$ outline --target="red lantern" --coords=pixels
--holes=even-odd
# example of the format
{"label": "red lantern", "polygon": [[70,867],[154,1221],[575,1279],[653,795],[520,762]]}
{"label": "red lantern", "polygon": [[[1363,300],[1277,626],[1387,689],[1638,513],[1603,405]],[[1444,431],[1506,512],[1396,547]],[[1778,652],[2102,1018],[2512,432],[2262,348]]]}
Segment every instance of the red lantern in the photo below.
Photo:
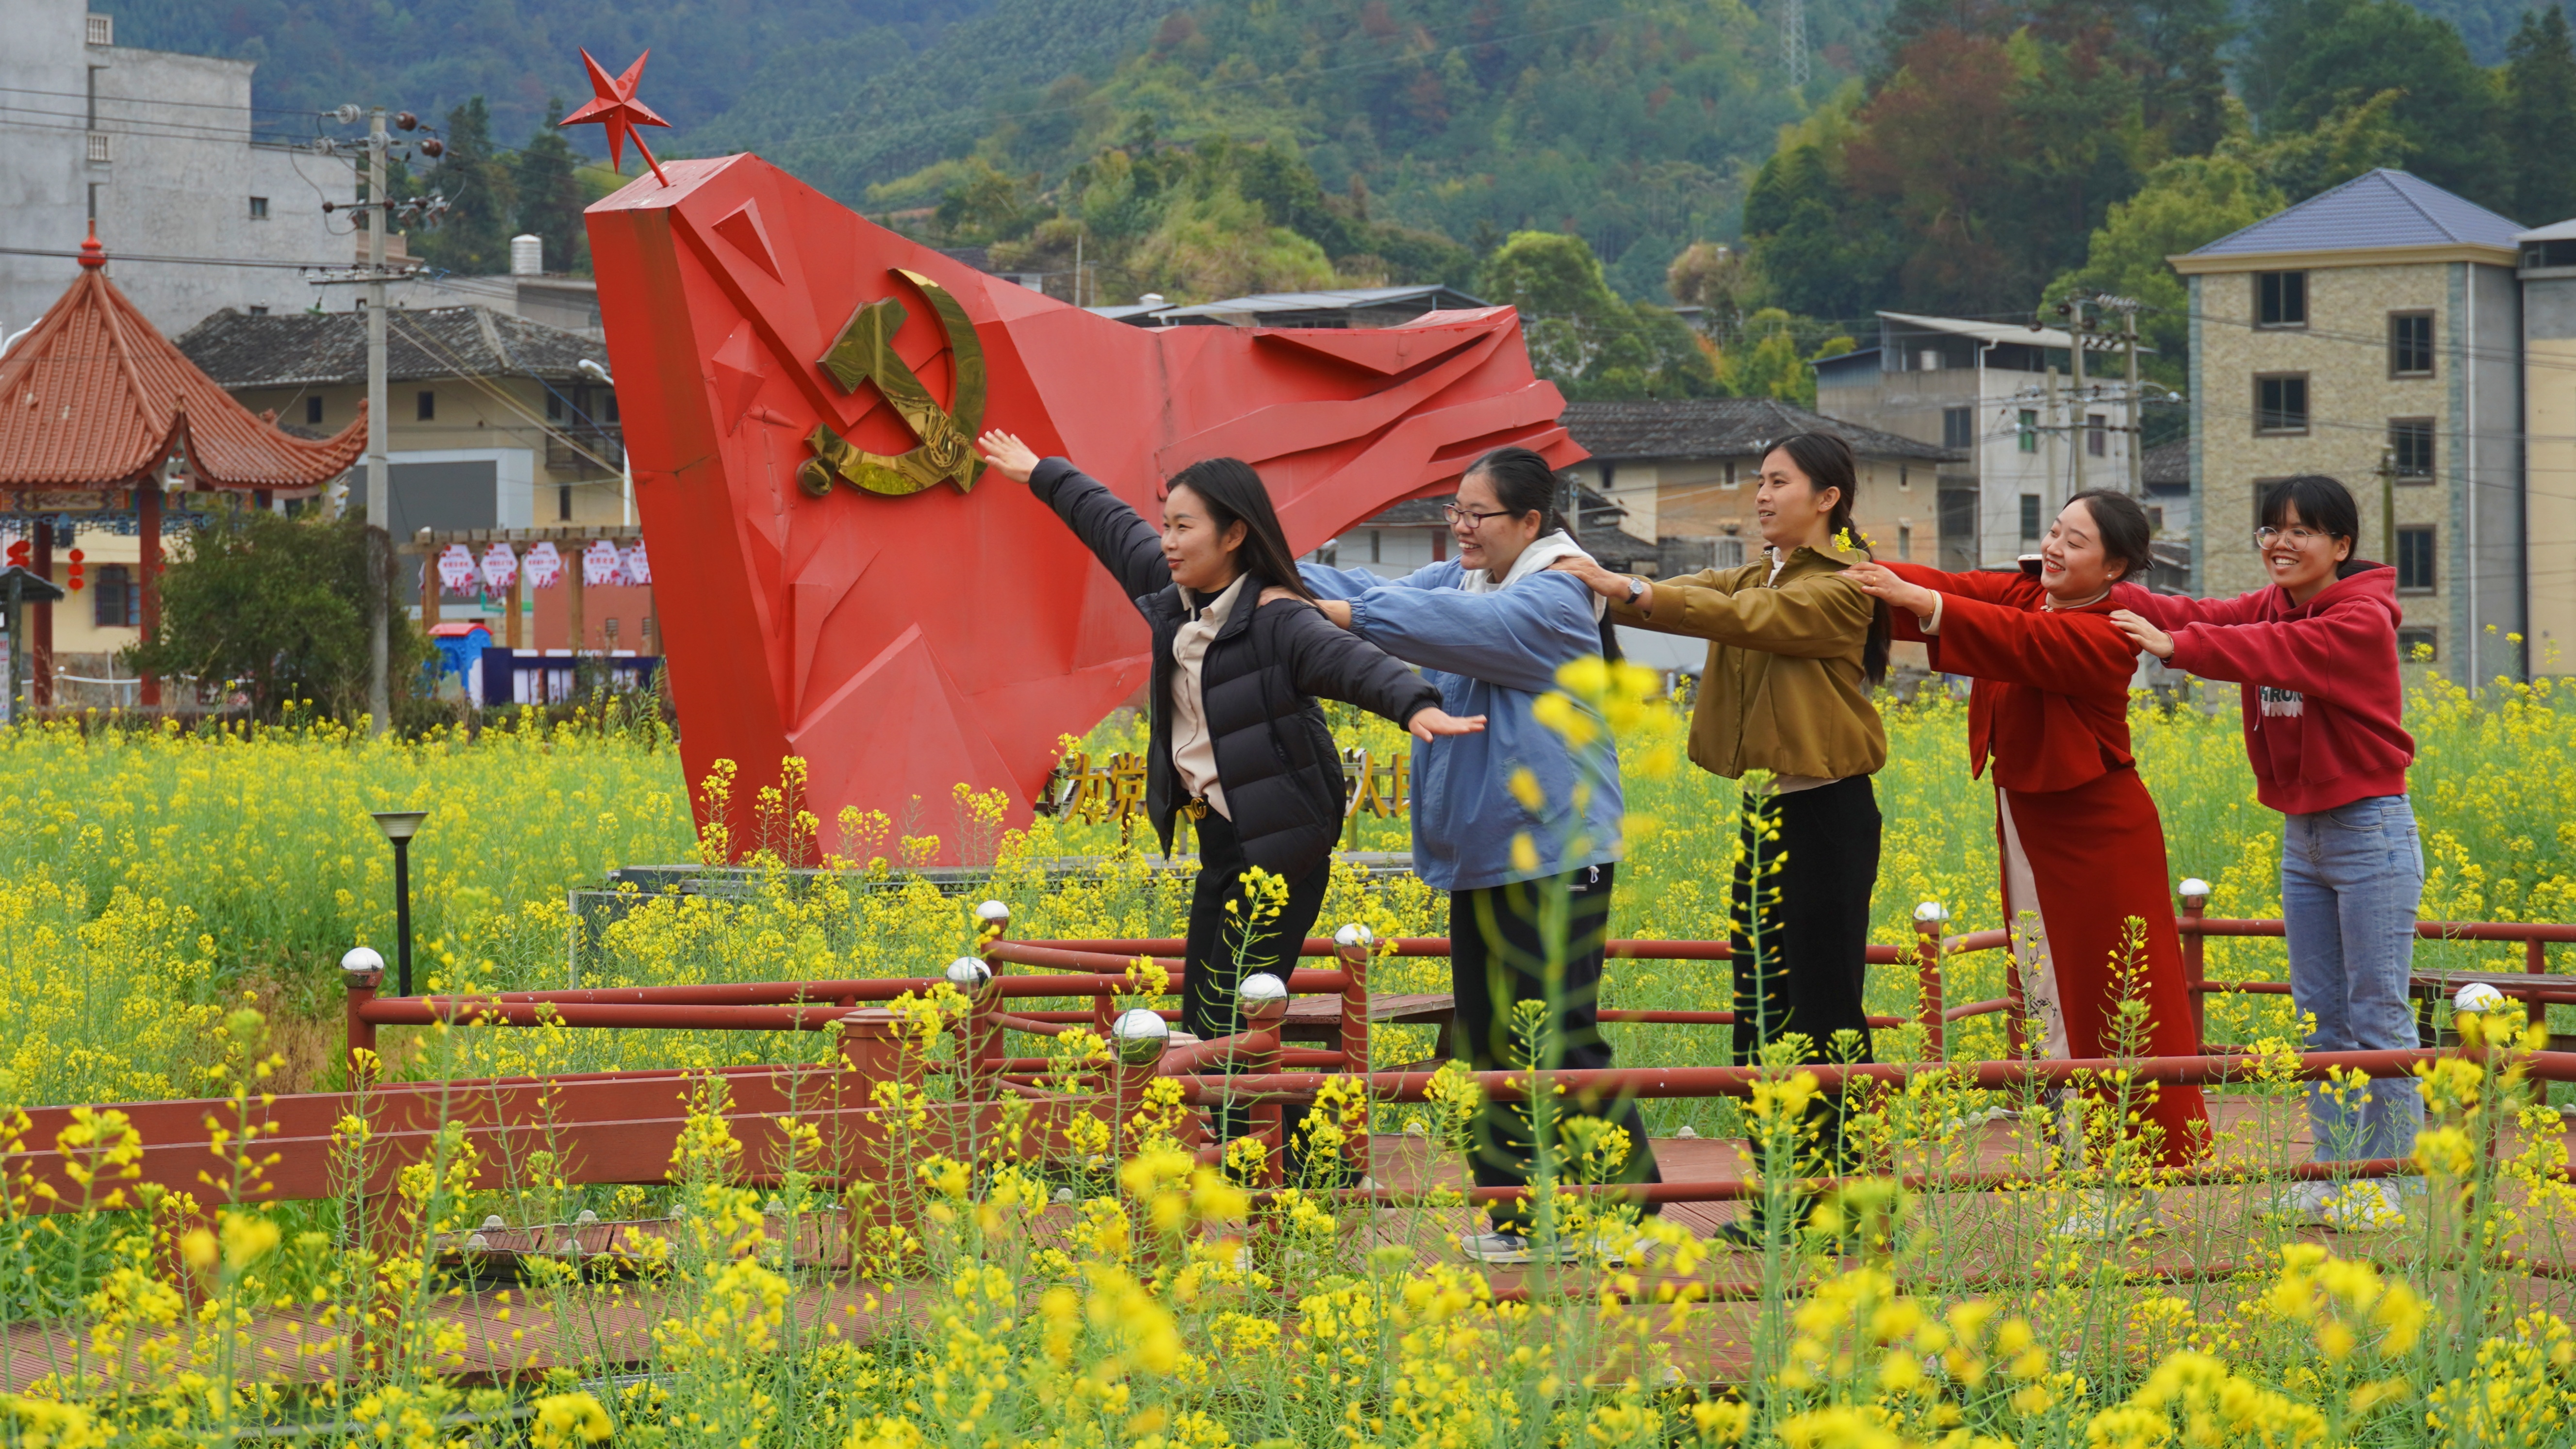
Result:
{"label": "red lantern", "polygon": [[17,567],[31,567],[30,544],[28,540],[21,538],[11,543],[8,548],[6,558],[8,566]]}
{"label": "red lantern", "polygon": [[80,591],[84,586],[84,552],[77,547],[68,551],[68,566],[67,587],[73,591]]}

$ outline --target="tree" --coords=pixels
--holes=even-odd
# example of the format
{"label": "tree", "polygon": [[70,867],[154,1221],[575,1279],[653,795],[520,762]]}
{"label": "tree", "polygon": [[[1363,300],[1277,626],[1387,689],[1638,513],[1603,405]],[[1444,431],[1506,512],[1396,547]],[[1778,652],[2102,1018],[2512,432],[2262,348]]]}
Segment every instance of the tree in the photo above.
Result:
{"label": "tree", "polygon": [[1667,308],[1626,302],[1609,288],[1601,264],[1581,236],[1525,230],[1514,233],[1487,259],[1478,276],[1478,292],[1489,301],[1518,308],[1534,369],[1576,399],[1704,396],[1716,391],[1707,356],[1687,324]]}
{"label": "tree", "polygon": [[1680,305],[1704,308],[1703,327],[1732,326],[1740,320],[1756,285],[1746,254],[1724,245],[1702,241],[1694,243],[1675,258],[1666,270],[1666,290]]}
{"label": "tree", "polygon": [[1783,149],[1763,164],[1747,193],[1743,224],[1764,296],[1790,312],[1829,317],[1859,317],[1897,300],[1895,273],[1905,242],[1888,210],[1874,198],[1858,195],[1832,172],[1827,143],[1810,142]]}
{"label": "tree", "polygon": [[[2510,169],[2498,135],[2499,97],[2495,79],[2473,61],[2456,27],[2398,0],[2262,0],[2255,10],[2245,65],[2239,73],[2264,135],[2307,131],[2338,110],[2382,91],[2400,92],[2389,118],[2407,141],[2412,172],[2491,209],[2515,206]],[[2518,144],[2549,146],[2550,139],[2530,138]]]}
{"label": "tree", "polygon": [[[353,721],[365,710],[369,679],[367,532],[361,519],[288,518],[263,509],[240,507],[220,510],[190,536],[186,548],[162,575],[160,630],[125,650],[123,663],[138,671],[210,681],[236,681],[259,718],[273,719],[291,703],[305,701],[336,718]],[[398,705],[409,693],[434,647],[399,607],[393,607],[389,675]]]}
{"label": "tree", "polygon": [[488,106],[479,94],[449,112],[442,137],[443,153],[421,179],[428,191],[445,197],[449,208],[440,227],[415,234],[411,249],[440,267],[460,273],[497,273],[507,271],[509,238],[519,216],[518,198],[510,167],[493,153]]}
{"label": "tree", "polygon": [[550,102],[547,118],[510,163],[517,203],[517,232],[542,238],[547,267],[573,273],[587,273],[586,233],[582,218],[585,200],[576,172],[580,158],[557,127],[565,110],[560,97]]}
{"label": "tree", "polygon": [[1817,393],[1813,362],[1852,351],[1856,344],[1850,336],[1838,334],[1827,338],[1810,354],[1801,349],[1798,333],[1815,331],[1816,324],[1773,307],[1755,312],[1719,354],[1715,369],[1720,389],[1728,396],[1777,398],[1812,410]]}
{"label": "tree", "polygon": [[2139,320],[2142,337],[2156,352],[2141,361],[2144,372],[2160,381],[2179,387],[2188,377],[2189,299],[2187,287],[2165,259],[2195,249],[2272,214],[2284,205],[2283,196],[2241,157],[2180,157],[2162,164],[2132,198],[2111,207],[2104,225],[2093,233],[2085,264],[2060,276],[2046,291],[2050,302],[2077,291],[2100,291],[2136,298],[2144,304]]}
{"label": "tree", "polygon": [[2568,20],[2557,3],[2527,14],[2507,47],[2509,59],[2504,73],[2502,133],[2514,164],[2512,213],[2536,227],[2576,216],[2576,149],[2565,142],[2576,135],[2576,45],[2572,45]]}

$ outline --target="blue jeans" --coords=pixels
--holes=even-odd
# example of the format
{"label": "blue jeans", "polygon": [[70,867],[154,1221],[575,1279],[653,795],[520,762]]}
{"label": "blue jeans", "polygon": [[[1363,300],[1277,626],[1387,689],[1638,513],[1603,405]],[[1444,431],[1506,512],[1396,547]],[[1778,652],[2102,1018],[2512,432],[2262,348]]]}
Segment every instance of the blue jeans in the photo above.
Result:
{"label": "blue jeans", "polygon": [[[2285,816],[2281,882],[2292,994],[2297,1007],[2314,1018],[2305,1043],[2310,1051],[2415,1049],[2420,1044],[2409,994],[2414,925],[2424,877],[2421,848],[2408,799],[2395,795],[2360,799],[2326,811]],[[2316,1160],[2408,1157],[2424,1116],[2417,1084],[2411,1077],[2370,1082],[2366,1092],[2346,1091],[2340,1101],[2329,1083],[2318,1083],[2308,1100]]]}

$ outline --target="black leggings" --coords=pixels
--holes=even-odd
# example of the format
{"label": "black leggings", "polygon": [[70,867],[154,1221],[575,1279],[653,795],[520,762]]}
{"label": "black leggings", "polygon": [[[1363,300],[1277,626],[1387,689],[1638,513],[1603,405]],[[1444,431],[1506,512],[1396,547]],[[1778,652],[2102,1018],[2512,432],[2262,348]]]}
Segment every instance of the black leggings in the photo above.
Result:
{"label": "black leggings", "polygon": [[[1731,895],[1734,992],[1733,1060],[1741,1066],[1755,1063],[1763,1045],[1794,1031],[1810,1039],[1802,1061],[1874,1061],[1874,1048],[1863,1002],[1871,894],[1879,862],[1881,822],[1870,777],[1864,775],[1760,800],[1748,792]],[[1852,1164],[1844,1143],[1841,1095],[1828,1093],[1811,1101],[1806,1118],[1816,1133],[1798,1168],[1802,1175],[1837,1175]],[[1766,803],[1775,831],[1768,840],[1757,827],[1756,803]]]}
{"label": "black leggings", "polygon": [[[1331,877],[1329,855],[1292,882],[1280,916],[1265,926],[1261,938],[1239,954],[1242,914],[1251,910],[1242,885],[1250,868],[1232,823],[1212,810],[1196,824],[1202,869],[1196,878],[1188,922],[1182,1016],[1184,1029],[1207,1041],[1242,1031],[1236,992],[1242,977],[1267,972],[1285,981],[1319,913]],[[1213,1109],[1213,1127],[1219,1140],[1229,1141],[1247,1131],[1249,1108],[1226,1106]],[[1293,1105],[1282,1114],[1292,1150],[1296,1144],[1295,1129],[1306,1113]],[[1229,916],[1225,905],[1236,902],[1238,915]]]}
{"label": "black leggings", "polygon": [[[1513,1003],[1549,999],[1539,915],[1546,890],[1560,883],[1567,890],[1570,918],[1552,1024],[1557,1046],[1555,1066],[1567,1069],[1607,1068],[1613,1053],[1599,1032],[1597,1000],[1615,876],[1615,864],[1579,868],[1557,877],[1452,893],[1450,915],[1454,1001],[1453,1050],[1481,1072],[1530,1066],[1528,1048],[1513,1033]],[[1471,1175],[1478,1186],[1528,1186],[1537,1144],[1526,1105],[1487,1100],[1479,1111],[1470,1154]],[[1582,1093],[1563,1098],[1564,1109],[1617,1123],[1629,1134],[1630,1155],[1611,1181],[1661,1182],[1635,1100]],[[1526,1232],[1532,1215],[1525,1201],[1505,1201],[1486,1205],[1497,1232]]]}

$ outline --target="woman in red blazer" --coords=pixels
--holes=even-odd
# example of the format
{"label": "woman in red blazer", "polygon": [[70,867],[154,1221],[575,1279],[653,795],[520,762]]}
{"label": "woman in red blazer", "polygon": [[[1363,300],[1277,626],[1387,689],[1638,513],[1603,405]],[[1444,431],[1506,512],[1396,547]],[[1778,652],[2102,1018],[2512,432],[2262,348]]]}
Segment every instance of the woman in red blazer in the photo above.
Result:
{"label": "woman in red blazer", "polygon": [[[2160,817],[2134,766],[2127,717],[2136,647],[2112,620],[2112,585],[2147,568],[2150,526],[2141,506],[2122,493],[2079,493],[2058,516],[2043,545],[2037,579],[2018,572],[1949,573],[1907,564],[1857,565],[1844,576],[1891,605],[1898,635],[1927,642],[1935,670],[1973,676],[1969,742],[1973,774],[1994,768],[2004,911],[2028,1002],[2054,1058],[2120,1056],[2117,973],[2129,920],[2143,924],[2136,994],[2148,1017],[2127,1055],[2194,1055],[2198,1049],[2182,971]],[[2210,1137],[2205,1103],[2198,1087],[2166,1085],[2141,1114],[2160,1162],[2181,1165],[2205,1151]]]}

